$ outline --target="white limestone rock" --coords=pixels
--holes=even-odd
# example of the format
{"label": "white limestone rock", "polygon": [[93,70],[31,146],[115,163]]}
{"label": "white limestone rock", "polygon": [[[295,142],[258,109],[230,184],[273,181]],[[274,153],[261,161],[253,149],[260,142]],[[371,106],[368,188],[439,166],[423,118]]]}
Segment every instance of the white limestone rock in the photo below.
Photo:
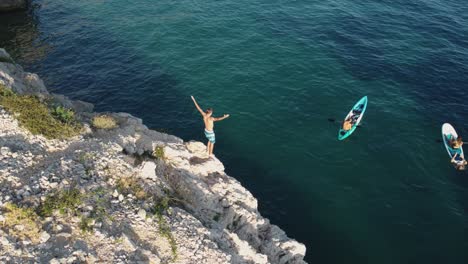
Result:
{"label": "white limestone rock", "polygon": [[[167,263],[173,259],[173,246],[175,244],[178,257],[175,263],[304,263],[305,246],[290,238],[279,228],[260,215],[257,200],[236,180],[226,174],[223,164],[215,157],[208,157],[203,143],[193,141],[184,143],[180,138],[150,130],[143,124],[142,120],[125,113],[108,113],[118,122],[118,127],[111,130],[98,130],[66,140],[48,140],[41,136],[33,135],[19,126],[17,120],[0,107],[0,214],[4,213],[1,206],[8,202],[35,207],[54,191],[76,188],[85,196],[76,216],[56,213],[49,217],[38,219],[40,243],[20,241],[16,250],[15,238],[8,235],[0,229],[0,262],[9,262],[3,256],[11,256],[15,262],[27,262],[27,254],[35,254],[34,258],[43,263],[74,261],[78,262],[129,263],[142,262]],[[22,83],[13,89],[25,93],[40,91],[41,86],[36,83],[36,89],[31,89],[18,65],[0,62],[0,82],[10,85],[17,80]],[[91,219],[88,224],[92,227],[92,235],[83,235],[80,226],[84,217],[92,217],[99,214],[100,219]],[[170,198],[169,209],[159,216],[153,213],[164,198]],[[148,158],[158,146],[163,148],[164,156],[156,159]],[[119,180],[129,178],[133,187],[120,189]],[[161,234],[161,229],[168,231],[173,240]],[[16,231],[25,230],[26,226],[16,225]],[[66,98],[55,96],[65,104],[69,103]],[[85,119],[96,115],[83,113]]]}
{"label": "white limestone rock", "polygon": [[49,234],[45,231],[43,231],[40,236],[40,240],[42,244],[43,243],[47,242],[50,238],[51,237],[50,234]]}
{"label": "white limestone rock", "polygon": [[[190,142],[184,145],[170,144],[164,149],[166,159],[169,169],[158,173],[163,174],[170,174],[167,178],[177,193],[186,202],[185,206],[208,226],[226,229],[234,244],[238,244],[238,250],[246,250],[246,243],[256,251],[267,256],[269,261],[273,263],[302,263],[305,255],[305,246],[287,237],[285,233],[260,215],[257,209],[257,201],[239,182],[225,174],[223,165],[215,158],[204,159],[200,158],[205,150],[202,143]],[[240,239],[244,242],[239,244],[236,238]],[[258,257],[254,261],[262,261]]]}
{"label": "white limestone rock", "polygon": [[138,212],[138,216],[142,219],[146,219],[146,215],[147,215],[145,210],[144,209],[140,209]]}
{"label": "white limestone rock", "polygon": [[140,177],[147,179],[156,180],[157,180],[156,170],[156,166],[155,162],[151,161],[145,161],[141,164],[140,169],[141,167]]}

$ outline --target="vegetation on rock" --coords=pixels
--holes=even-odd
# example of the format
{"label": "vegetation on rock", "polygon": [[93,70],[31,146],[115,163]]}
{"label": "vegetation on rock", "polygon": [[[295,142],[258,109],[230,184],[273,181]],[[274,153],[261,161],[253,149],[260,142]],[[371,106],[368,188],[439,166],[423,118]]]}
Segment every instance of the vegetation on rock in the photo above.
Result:
{"label": "vegetation on rock", "polygon": [[93,231],[93,227],[92,224],[94,220],[90,217],[82,216],[79,225],[79,227],[82,232],[89,232]]}
{"label": "vegetation on rock", "polygon": [[61,106],[57,106],[52,110],[52,114],[58,119],[64,123],[68,124],[72,123],[75,119],[75,116],[73,110],[69,109],[66,108]]}
{"label": "vegetation on rock", "polygon": [[102,115],[98,116],[95,116],[92,121],[93,128],[94,127],[98,129],[112,129],[117,127],[117,123],[115,119],[113,117],[106,115]]}
{"label": "vegetation on rock", "polygon": [[31,239],[31,242],[35,243],[39,242],[40,234],[40,228],[36,221],[38,217],[37,216],[33,209],[27,208],[23,208],[11,203],[4,204],[4,210],[6,208],[5,219],[2,226],[9,229],[9,234],[22,240],[27,239]]}
{"label": "vegetation on rock", "polygon": [[144,199],[148,196],[143,187],[138,181],[136,177],[128,176],[127,177],[123,177],[118,180],[117,185],[117,190],[121,193],[126,195],[130,194],[134,195],[137,199],[141,200]]}
{"label": "vegetation on rock", "polygon": [[173,236],[169,225],[165,219],[164,220],[164,215],[167,211],[169,208],[169,203],[171,200],[168,196],[164,196],[166,197],[161,198],[159,202],[155,205],[154,210],[154,214],[156,218],[158,224],[159,230],[159,234],[167,239],[171,248],[172,255],[173,257],[174,262],[177,258],[177,245],[175,240]]}
{"label": "vegetation on rock", "polygon": [[46,104],[42,102],[36,97],[32,95],[18,95],[2,85],[0,85],[0,105],[4,107],[7,111],[11,113],[16,117],[20,124],[33,134],[39,134],[44,136],[49,139],[66,138],[74,136],[80,133],[82,126],[75,120],[73,112],[71,110],[61,109],[59,114],[53,114],[58,112],[56,111],[50,110]]}
{"label": "vegetation on rock", "polygon": [[81,195],[78,189],[71,189],[69,190],[65,190],[57,192],[53,194],[48,195],[45,200],[41,205],[38,213],[43,216],[51,216],[57,209],[61,214],[72,213],[74,214],[77,211],[78,207],[82,202],[83,195]]}
{"label": "vegetation on rock", "polygon": [[[99,188],[94,191],[86,194],[83,194],[77,189],[62,190],[47,196],[45,200],[38,209],[39,215],[45,217],[53,215],[56,210],[62,215],[66,214],[74,216],[80,217],[79,228],[84,232],[92,232],[95,221],[103,221],[107,219],[113,220],[112,218],[108,213],[106,209],[109,201],[105,195],[105,191],[103,188]],[[82,208],[86,205],[91,206],[87,213],[83,213]]]}
{"label": "vegetation on rock", "polygon": [[155,158],[163,160],[164,158],[164,148],[161,146],[157,146],[153,152],[153,155]]}

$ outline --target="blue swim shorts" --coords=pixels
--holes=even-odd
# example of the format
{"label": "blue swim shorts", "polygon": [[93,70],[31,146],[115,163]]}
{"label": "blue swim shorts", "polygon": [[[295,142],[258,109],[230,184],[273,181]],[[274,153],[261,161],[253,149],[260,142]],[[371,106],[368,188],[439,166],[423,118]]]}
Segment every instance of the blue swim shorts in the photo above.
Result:
{"label": "blue swim shorts", "polygon": [[204,132],[206,137],[210,142],[214,144],[216,142],[215,138],[215,134],[214,131],[209,131],[205,129]]}

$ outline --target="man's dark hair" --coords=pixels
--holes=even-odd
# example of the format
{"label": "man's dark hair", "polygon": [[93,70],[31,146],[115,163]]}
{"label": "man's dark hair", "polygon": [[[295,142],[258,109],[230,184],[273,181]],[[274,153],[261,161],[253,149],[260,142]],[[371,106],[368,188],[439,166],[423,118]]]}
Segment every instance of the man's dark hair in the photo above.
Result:
{"label": "man's dark hair", "polygon": [[205,113],[208,113],[206,114],[211,113],[213,112],[213,109],[211,108],[207,108],[209,109],[206,109]]}

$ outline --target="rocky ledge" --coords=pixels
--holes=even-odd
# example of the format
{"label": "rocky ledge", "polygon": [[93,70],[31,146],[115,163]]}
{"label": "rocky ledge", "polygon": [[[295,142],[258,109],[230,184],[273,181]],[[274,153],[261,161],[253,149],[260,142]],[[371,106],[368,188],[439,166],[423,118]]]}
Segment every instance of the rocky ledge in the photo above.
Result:
{"label": "rocky ledge", "polygon": [[137,118],[125,113],[105,113],[115,121],[115,126],[105,129],[93,128],[92,119],[102,114],[92,112],[92,105],[84,102],[70,100],[63,96],[49,94],[40,78],[34,74],[24,72],[4,50],[0,49],[0,84],[19,95],[32,94],[39,98],[57,103],[66,108],[72,109],[82,126],[78,135],[64,139],[49,139],[39,134],[33,134],[18,121],[18,115],[0,106],[0,262],[5,263],[139,263],[304,263],[305,246],[290,238],[279,228],[260,215],[257,208],[257,200],[236,180],[225,173],[223,165],[218,159],[206,157],[204,144],[199,142],[186,142],[174,136],[150,130]]}

